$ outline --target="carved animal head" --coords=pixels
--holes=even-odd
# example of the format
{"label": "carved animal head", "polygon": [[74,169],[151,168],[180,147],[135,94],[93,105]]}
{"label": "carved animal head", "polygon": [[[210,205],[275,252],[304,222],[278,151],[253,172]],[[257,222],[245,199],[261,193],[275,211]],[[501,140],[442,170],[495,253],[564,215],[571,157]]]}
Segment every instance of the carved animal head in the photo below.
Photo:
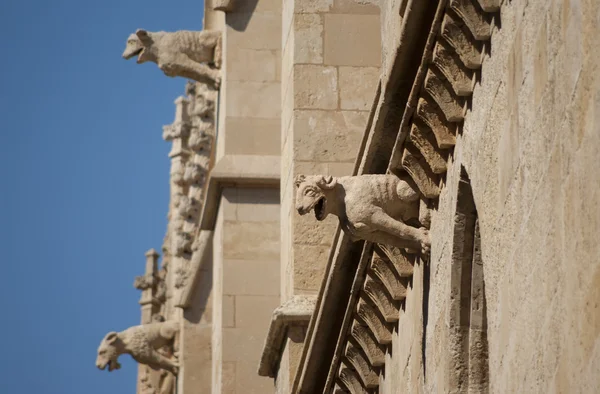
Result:
{"label": "carved animal head", "polygon": [[150,52],[149,49],[153,42],[153,41],[150,35],[147,31],[142,29],[138,29],[136,33],[132,34],[128,37],[125,50],[122,55],[123,58],[127,60],[137,55],[138,56],[137,61],[138,64],[153,60],[153,57]]}
{"label": "carved animal head", "polygon": [[320,221],[325,219],[329,213],[327,199],[338,182],[331,176],[326,176],[320,175],[312,176],[298,175],[295,179],[295,184],[297,188],[296,201],[296,209],[300,215],[304,215],[314,209],[316,219]]}
{"label": "carved animal head", "polygon": [[108,366],[109,372],[121,367],[117,360],[119,356],[123,353],[123,344],[117,332],[109,332],[103,339],[98,349],[98,354],[96,362],[96,367],[103,370]]}

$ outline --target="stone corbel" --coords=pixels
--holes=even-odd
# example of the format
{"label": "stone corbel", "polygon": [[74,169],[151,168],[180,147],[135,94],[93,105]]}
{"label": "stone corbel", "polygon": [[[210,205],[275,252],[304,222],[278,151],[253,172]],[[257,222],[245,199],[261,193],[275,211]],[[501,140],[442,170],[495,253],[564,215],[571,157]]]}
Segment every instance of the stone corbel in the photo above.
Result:
{"label": "stone corbel", "polygon": [[259,376],[275,377],[277,372],[281,352],[286,338],[286,334],[291,327],[300,325],[307,326],[314,311],[316,300],[316,296],[301,296],[297,295],[292,298],[274,310],[271,322],[263,349],[258,371]]}

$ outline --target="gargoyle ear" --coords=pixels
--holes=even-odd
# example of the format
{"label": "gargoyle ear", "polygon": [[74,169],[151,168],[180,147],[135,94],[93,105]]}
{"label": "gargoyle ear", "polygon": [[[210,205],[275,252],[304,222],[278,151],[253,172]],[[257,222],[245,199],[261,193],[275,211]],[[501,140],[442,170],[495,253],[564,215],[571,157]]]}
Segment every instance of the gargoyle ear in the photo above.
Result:
{"label": "gargoyle ear", "polygon": [[322,176],[320,180],[317,182],[318,186],[319,186],[324,189],[332,189],[337,183],[337,182],[333,176],[329,175],[330,176]]}
{"label": "gargoyle ear", "polygon": [[149,38],[148,32],[146,30],[142,29],[137,29],[135,34],[136,34],[139,39],[143,42],[147,41]]}
{"label": "gargoyle ear", "polygon": [[109,332],[106,336],[105,338],[106,342],[110,344],[114,343],[117,339],[118,337],[118,333],[116,332]]}
{"label": "gargoyle ear", "polygon": [[299,187],[301,183],[305,181],[306,177],[305,175],[299,174],[301,175],[297,175],[294,180],[294,183],[296,187]]}

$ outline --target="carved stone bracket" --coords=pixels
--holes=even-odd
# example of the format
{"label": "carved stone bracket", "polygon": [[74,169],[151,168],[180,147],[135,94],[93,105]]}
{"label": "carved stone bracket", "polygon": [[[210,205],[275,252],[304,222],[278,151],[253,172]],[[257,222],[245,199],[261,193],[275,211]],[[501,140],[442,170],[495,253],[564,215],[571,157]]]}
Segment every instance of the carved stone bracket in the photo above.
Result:
{"label": "carved stone bracket", "polygon": [[280,354],[284,344],[286,332],[288,327],[298,325],[307,325],[313,313],[316,300],[316,296],[301,296],[297,295],[275,309],[264,346],[259,366],[258,373],[261,376],[275,377],[277,372]]}

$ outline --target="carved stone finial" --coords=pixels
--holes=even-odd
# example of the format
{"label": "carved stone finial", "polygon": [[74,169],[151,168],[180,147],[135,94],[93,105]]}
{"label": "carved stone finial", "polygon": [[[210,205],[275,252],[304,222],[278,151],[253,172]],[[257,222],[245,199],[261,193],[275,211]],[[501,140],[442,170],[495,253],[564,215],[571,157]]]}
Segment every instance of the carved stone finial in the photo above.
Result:
{"label": "carved stone finial", "polygon": [[121,332],[110,332],[103,339],[98,349],[98,354],[96,362],[97,368],[103,370],[107,367],[109,371],[121,368],[117,358],[122,354],[130,354],[138,363],[146,365],[156,369],[163,369],[177,375],[179,367],[178,361],[175,357],[169,358],[157,351],[167,345],[172,345],[175,336],[179,331],[179,322],[175,321],[166,321],[166,322],[146,324],[131,327]]}
{"label": "carved stone finial", "polygon": [[127,40],[126,47],[122,55],[126,60],[136,56],[138,64],[150,61],[156,63],[165,75],[172,77],[178,76],[209,84],[218,87],[221,79],[219,71],[221,64],[221,32],[206,30],[202,31],[150,32],[139,28],[135,33],[130,35]]}
{"label": "carved stone finial", "polygon": [[373,242],[419,251],[423,254],[429,254],[430,245],[428,229],[413,227],[405,223],[409,220],[417,220],[419,213],[419,202],[420,194],[407,182],[393,175],[366,175],[336,178],[331,176],[316,175],[310,176],[298,175],[294,181],[297,188],[296,201],[296,208],[299,214],[303,215],[313,210],[317,220],[324,220],[330,213],[338,216],[342,229],[355,241],[361,239]]}

